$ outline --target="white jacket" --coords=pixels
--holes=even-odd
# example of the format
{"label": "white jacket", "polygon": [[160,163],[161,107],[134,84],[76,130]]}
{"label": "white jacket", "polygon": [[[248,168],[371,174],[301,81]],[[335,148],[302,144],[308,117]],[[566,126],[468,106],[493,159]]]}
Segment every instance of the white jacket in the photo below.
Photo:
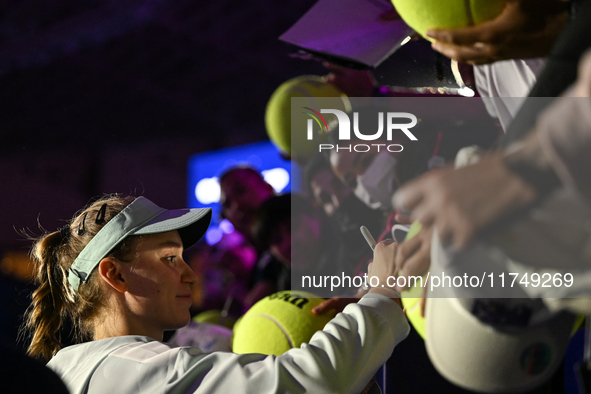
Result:
{"label": "white jacket", "polygon": [[257,393],[359,393],[379,368],[390,356],[395,346],[408,335],[409,325],[400,307],[387,297],[377,294],[367,294],[358,303],[349,305],[320,331],[313,336],[309,343],[293,349],[278,357],[255,354],[239,354],[220,352],[207,354],[196,348],[184,347],[176,348],[144,336],[127,336],[110,338],[67,347],[58,352],[48,364],[64,381],[72,394],[85,393],[93,394],[102,393],[114,394],[127,393]]}

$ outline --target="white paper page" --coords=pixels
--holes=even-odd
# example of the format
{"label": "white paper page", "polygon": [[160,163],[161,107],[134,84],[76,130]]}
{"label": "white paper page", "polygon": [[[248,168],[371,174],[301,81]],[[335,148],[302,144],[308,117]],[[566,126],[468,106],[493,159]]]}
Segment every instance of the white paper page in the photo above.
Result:
{"label": "white paper page", "polygon": [[354,60],[372,67],[376,67],[393,53],[414,32],[401,20],[383,20],[379,16],[392,9],[391,2],[384,0],[319,0],[305,15],[280,37],[281,40],[305,49]]}

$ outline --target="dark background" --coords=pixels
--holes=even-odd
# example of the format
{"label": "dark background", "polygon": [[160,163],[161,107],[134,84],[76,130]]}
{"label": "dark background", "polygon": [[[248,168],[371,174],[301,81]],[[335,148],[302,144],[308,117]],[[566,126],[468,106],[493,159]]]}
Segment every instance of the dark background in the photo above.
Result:
{"label": "dark background", "polygon": [[[266,139],[263,110],[271,94],[284,80],[303,74],[326,74],[326,69],[318,62],[289,57],[293,49],[276,39],[314,4],[313,0],[291,0],[280,2],[265,0],[245,2],[233,0],[204,1],[200,0],[161,1],[151,0],[56,0],[49,2],[34,0],[6,0],[0,3],[0,215],[0,248],[21,248],[23,243],[14,229],[37,228],[37,221],[49,231],[57,228],[92,197],[107,192],[142,194],[164,207],[186,206],[186,161],[192,154]],[[426,41],[407,44],[401,54],[391,58],[375,74],[382,81],[410,86],[435,86],[434,55]]]}
{"label": "dark background", "polygon": [[[256,1],[218,0],[214,1],[192,0],[162,1],[152,0],[2,0],[0,8],[0,341],[15,344],[19,319],[27,304],[31,285],[24,280],[28,272],[26,254],[31,243],[19,231],[27,229],[34,234],[41,234],[40,226],[50,231],[58,228],[93,197],[104,193],[143,194],[165,208],[186,206],[186,171],[188,157],[198,153],[267,139],[264,127],[264,110],[271,93],[286,79],[305,74],[325,74],[326,70],[317,62],[290,57],[291,48],[276,39],[316,2],[312,0]],[[451,85],[448,69],[443,83],[435,82],[435,56],[425,41],[409,43],[375,72],[380,83],[408,86],[432,86]]]}
{"label": "dark background", "polygon": [[250,2],[229,1],[75,0],[5,0],[0,3],[0,193],[0,340],[15,343],[19,323],[17,319],[26,306],[31,285],[23,280],[30,271],[26,253],[32,243],[18,232],[25,228],[37,236],[43,232],[38,225],[53,232],[95,196],[105,193],[142,194],[164,207],[186,207],[186,171],[188,157],[197,153],[266,139],[264,116],[266,102],[276,87],[289,78],[308,73],[322,74],[326,72],[319,63],[289,57],[290,48],[276,39],[315,2],[307,0],[276,2],[267,0]]}
{"label": "dark background", "polygon": [[[110,0],[3,0],[0,4],[0,198],[0,338],[15,342],[18,325],[15,318],[25,310],[31,285],[23,280],[31,272],[27,254],[31,242],[20,233],[24,230],[35,236],[59,228],[92,198],[105,193],[144,195],[163,207],[186,207],[186,186],[187,160],[193,154],[267,139],[264,123],[265,106],[272,92],[286,79],[305,74],[326,74],[326,69],[317,61],[307,61],[291,56],[293,49],[276,39],[314,4],[314,0],[258,1],[244,2],[233,0],[202,1]],[[435,86],[435,57],[426,41],[407,44],[396,59],[389,59],[375,74],[380,82],[412,86]]]}
{"label": "dark background", "polygon": [[143,194],[163,206],[180,207],[186,204],[186,163],[189,156],[196,153],[265,139],[264,111],[267,100],[278,85],[291,77],[308,73],[322,74],[324,70],[320,63],[289,58],[290,48],[276,39],[314,3],[308,0],[277,3],[268,0],[251,2],[225,1],[99,1],[59,0],[50,2],[27,0],[23,1],[3,1],[0,7],[0,215],[0,248],[22,247],[15,229],[37,228],[36,221],[50,231],[64,224],[57,219],[68,219],[93,196],[107,192]]}

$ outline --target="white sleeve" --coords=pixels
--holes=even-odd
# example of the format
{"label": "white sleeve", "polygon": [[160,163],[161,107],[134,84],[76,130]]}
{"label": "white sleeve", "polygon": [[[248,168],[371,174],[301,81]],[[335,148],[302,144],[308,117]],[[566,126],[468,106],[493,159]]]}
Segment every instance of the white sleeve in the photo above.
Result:
{"label": "white sleeve", "polygon": [[395,346],[408,335],[409,325],[400,307],[387,297],[377,294],[367,294],[358,303],[349,305],[320,331],[313,336],[309,343],[293,349],[278,357],[255,354],[237,354],[220,352],[205,354],[195,348],[171,348],[158,342],[134,345],[112,352],[93,375],[93,380],[106,376],[106,367],[115,372],[118,377],[101,383],[117,388],[118,392],[213,393],[355,393],[359,393],[380,367],[390,356]]}
{"label": "white sleeve", "polygon": [[538,76],[545,64],[545,59],[541,58],[535,58],[533,59],[512,59],[494,62],[490,64],[474,66],[474,75],[476,87],[481,97],[490,116],[498,119],[505,132],[521,107],[525,99],[536,82]]}
{"label": "white sleeve", "polygon": [[492,99],[493,95],[491,89],[489,79],[490,69],[490,65],[475,65],[473,68],[474,77],[476,88],[482,100],[489,115],[494,118],[498,118],[498,114],[496,108]]}

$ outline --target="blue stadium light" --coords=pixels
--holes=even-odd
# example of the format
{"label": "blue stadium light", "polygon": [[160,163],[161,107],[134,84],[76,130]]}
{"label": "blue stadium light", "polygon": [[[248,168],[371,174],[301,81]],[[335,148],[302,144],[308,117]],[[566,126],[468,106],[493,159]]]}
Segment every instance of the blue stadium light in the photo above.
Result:
{"label": "blue stadium light", "polygon": [[296,164],[292,167],[291,162],[282,158],[274,145],[270,141],[251,144],[218,150],[194,155],[189,159],[188,168],[188,207],[193,208],[209,207],[213,209],[212,225],[209,231],[213,231],[212,235],[206,236],[206,241],[211,244],[219,242],[220,233],[227,233],[231,227],[230,223],[220,223],[221,219],[220,215],[221,209],[219,202],[220,195],[219,178],[223,173],[231,168],[241,165],[249,165],[261,172],[266,181],[271,184],[277,193],[285,193],[299,190],[300,171]]}

